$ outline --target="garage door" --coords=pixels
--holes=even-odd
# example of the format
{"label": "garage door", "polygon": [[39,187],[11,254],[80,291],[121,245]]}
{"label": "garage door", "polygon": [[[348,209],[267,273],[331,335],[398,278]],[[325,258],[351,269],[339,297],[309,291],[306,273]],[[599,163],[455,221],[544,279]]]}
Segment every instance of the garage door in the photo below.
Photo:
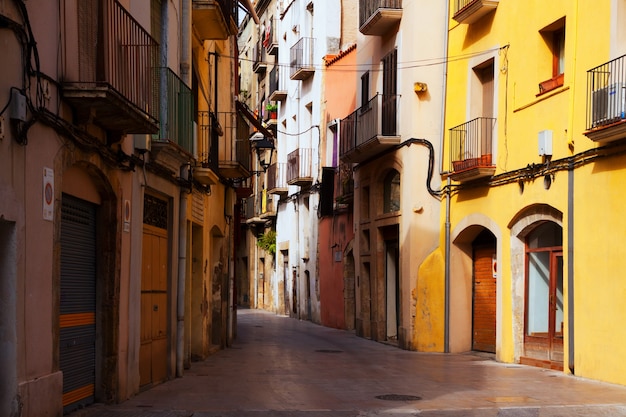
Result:
{"label": "garage door", "polygon": [[67,412],[94,402],[95,370],[96,351],[95,347],[96,333],[96,264],[95,260],[96,250],[95,205],[63,193],[61,210],[60,299],[60,367],[63,374],[63,401],[64,411]]}

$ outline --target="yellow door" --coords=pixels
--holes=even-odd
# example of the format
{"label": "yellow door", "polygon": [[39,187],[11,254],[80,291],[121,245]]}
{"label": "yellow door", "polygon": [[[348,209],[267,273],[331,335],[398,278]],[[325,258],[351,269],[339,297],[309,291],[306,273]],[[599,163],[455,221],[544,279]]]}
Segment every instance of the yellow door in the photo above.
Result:
{"label": "yellow door", "polygon": [[143,242],[141,293],[141,336],[140,359],[140,385],[156,384],[165,380],[167,375],[167,342],[168,338],[167,323],[167,300],[168,296],[167,275],[168,243],[166,230],[144,224]]}

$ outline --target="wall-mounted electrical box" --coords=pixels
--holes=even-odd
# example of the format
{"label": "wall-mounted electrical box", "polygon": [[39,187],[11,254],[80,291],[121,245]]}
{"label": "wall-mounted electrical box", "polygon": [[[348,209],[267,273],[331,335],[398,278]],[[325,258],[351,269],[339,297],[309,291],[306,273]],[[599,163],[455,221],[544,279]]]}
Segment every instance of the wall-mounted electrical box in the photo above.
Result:
{"label": "wall-mounted electrical box", "polygon": [[553,134],[552,130],[543,130],[538,133],[538,150],[539,156],[552,156],[552,144]]}
{"label": "wall-mounted electrical box", "polygon": [[10,118],[16,120],[24,122],[26,121],[26,97],[19,91],[13,88],[11,91]]}
{"label": "wall-mounted electrical box", "polygon": [[136,151],[143,154],[144,153],[151,150],[151,135],[136,134],[135,136],[134,134],[134,147]]}

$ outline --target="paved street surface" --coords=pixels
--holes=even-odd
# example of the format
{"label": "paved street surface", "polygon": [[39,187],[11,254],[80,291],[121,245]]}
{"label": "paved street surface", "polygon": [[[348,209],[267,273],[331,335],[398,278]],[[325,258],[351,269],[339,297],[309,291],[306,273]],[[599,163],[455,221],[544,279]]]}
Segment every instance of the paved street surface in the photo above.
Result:
{"label": "paved street surface", "polygon": [[470,354],[450,355],[409,352],[390,346],[357,337],[351,332],[337,330],[256,310],[238,310],[238,337],[231,348],[219,352],[202,362],[194,363],[184,376],[157,386],[121,404],[113,406],[95,405],[71,414],[70,417],[317,417],[419,416],[424,417],[557,417],[626,416],[626,387],[591,381],[557,372],[519,365],[498,363],[488,357]]}

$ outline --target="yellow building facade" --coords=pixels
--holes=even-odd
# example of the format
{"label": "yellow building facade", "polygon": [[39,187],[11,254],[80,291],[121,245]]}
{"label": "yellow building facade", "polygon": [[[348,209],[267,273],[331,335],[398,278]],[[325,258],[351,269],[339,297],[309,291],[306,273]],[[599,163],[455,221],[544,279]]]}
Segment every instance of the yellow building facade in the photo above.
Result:
{"label": "yellow building facade", "polygon": [[559,369],[583,377],[624,384],[626,367],[620,359],[626,352],[621,323],[626,316],[623,305],[626,283],[620,276],[624,261],[619,243],[614,241],[626,227],[620,212],[620,185],[626,175],[622,127],[624,122],[626,74],[621,56],[624,52],[622,28],[626,14],[616,2],[555,1],[547,3],[452,0],[450,6],[444,141],[441,170],[448,181],[447,203],[442,211],[441,223],[450,233],[442,233],[441,247],[447,258],[446,280],[448,307],[445,312],[447,347],[452,353],[470,350],[493,352],[498,360]]}

